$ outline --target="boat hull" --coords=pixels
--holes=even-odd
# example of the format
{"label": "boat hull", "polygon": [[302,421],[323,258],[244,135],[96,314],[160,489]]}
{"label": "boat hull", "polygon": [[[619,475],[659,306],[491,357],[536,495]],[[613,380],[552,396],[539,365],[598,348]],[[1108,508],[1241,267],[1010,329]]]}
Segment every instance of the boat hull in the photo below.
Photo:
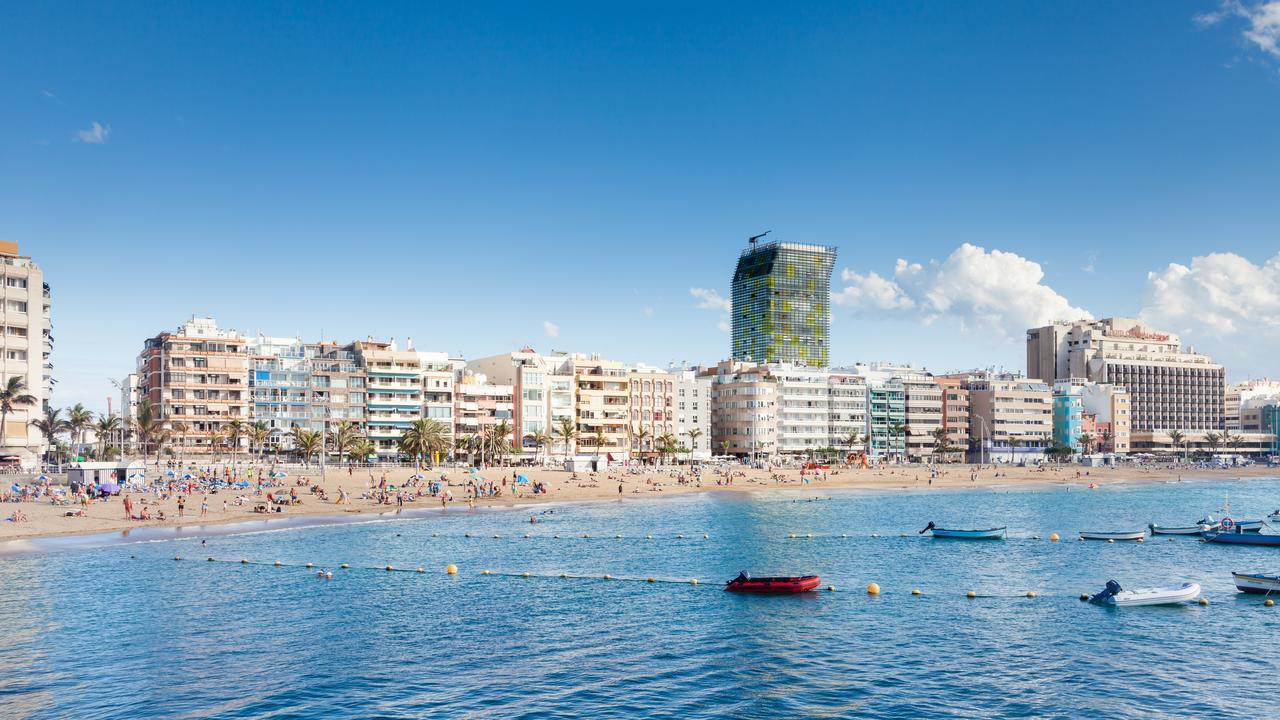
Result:
{"label": "boat hull", "polygon": [[1082,540],[1104,540],[1127,541],[1141,541],[1145,539],[1146,535],[1145,531],[1137,531],[1133,532],[1080,532],[1079,535]]}
{"label": "boat hull", "polygon": [[807,592],[814,590],[820,585],[820,576],[797,576],[795,577],[780,577],[752,578],[747,580],[735,579],[728,582],[724,589],[729,592],[760,594],[791,594]]}
{"label": "boat hull", "polygon": [[1251,533],[1204,532],[1201,536],[1205,542],[1225,544],[1231,544],[1257,546],[1280,547],[1280,535],[1266,535]]}
{"label": "boat hull", "polygon": [[1173,588],[1153,588],[1129,590],[1124,590],[1109,598],[1106,604],[1116,607],[1131,607],[1181,604],[1198,598],[1201,593],[1200,585],[1188,582],[1179,587]]}
{"label": "boat hull", "polygon": [[1007,532],[1007,527],[1005,527],[982,530],[962,530],[935,528],[931,531],[933,537],[939,539],[995,540],[1000,540],[1005,539]]}
{"label": "boat hull", "polygon": [[1241,592],[1252,594],[1280,594],[1280,575],[1270,575],[1238,573],[1232,572],[1237,589]]}
{"label": "boat hull", "polygon": [[1152,524],[1148,526],[1152,535],[1198,535],[1207,530],[1214,530],[1214,527],[1197,525],[1193,526],[1163,526]]}

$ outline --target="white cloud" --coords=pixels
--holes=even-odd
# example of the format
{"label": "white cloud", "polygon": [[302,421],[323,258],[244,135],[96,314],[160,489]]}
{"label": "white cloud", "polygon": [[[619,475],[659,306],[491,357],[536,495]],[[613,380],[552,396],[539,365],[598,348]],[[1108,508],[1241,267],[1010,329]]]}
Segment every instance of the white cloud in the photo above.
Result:
{"label": "white cloud", "polygon": [[691,296],[701,299],[697,306],[700,309],[720,310],[726,313],[731,312],[731,301],[727,298],[722,297],[718,292],[712,289],[700,288],[691,288],[690,291]]}
{"label": "white cloud", "polygon": [[643,307],[642,313],[644,317],[649,318],[653,317],[654,313],[654,309],[650,306]]}
{"label": "white cloud", "polygon": [[1081,271],[1088,273],[1094,273],[1096,269],[1097,254],[1090,254],[1085,265],[1081,267]]}
{"label": "white cloud", "polygon": [[847,286],[833,294],[833,302],[858,314],[892,314],[916,318],[927,324],[946,319],[957,321],[962,330],[985,330],[1010,339],[1021,338],[1026,329],[1056,320],[1072,320],[1093,317],[1088,311],[1070,304],[1066,298],[1043,283],[1044,273],[1039,264],[1010,252],[991,250],[964,243],[942,262],[930,261],[927,266],[898,259],[891,278],[872,272],[863,275],[845,268],[841,276]]}
{"label": "white cloud", "polygon": [[102,125],[94,120],[90,129],[78,131],[75,137],[75,141],[91,144],[101,144],[106,141],[110,133],[110,127]]}
{"label": "white cloud", "polygon": [[1280,254],[1260,265],[1233,253],[1212,253],[1193,258],[1189,266],[1171,262],[1164,270],[1149,273],[1141,317],[1146,322],[1158,327],[1163,326],[1186,335],[1190,338],[1225,338],[1249,332],[1253,338],[1264,338],[1280,330]]}
{"label": "white cloud", "polygon": [[558,325],[550,321],[544,320],[542,324],[544,331],[548,337],[554,339],[559,337],[560,329]]}
{"label": "white cloud", "polygon": [[731,331],[729,318],[732,308],[731,300],[721,296],[716,290],[696,287],[690,289],[690,295],[699,299],[697,309],[718,311],[722,314],[717,323],[717,328],[722,332],[727,333]]}
{"label": "white cloud", "polygon": [[1251,3],[1240,0],[1223,0],[1218,10],[1196,16],[1195,21],[1202,26],[1213,26],[1231,18],[1240,18],[1247,22],[1248,26],[1242,33],[1243,38],[1264,52],[1276,58],[1280,58],[1280,0],[1267,0],[1263,2]]}

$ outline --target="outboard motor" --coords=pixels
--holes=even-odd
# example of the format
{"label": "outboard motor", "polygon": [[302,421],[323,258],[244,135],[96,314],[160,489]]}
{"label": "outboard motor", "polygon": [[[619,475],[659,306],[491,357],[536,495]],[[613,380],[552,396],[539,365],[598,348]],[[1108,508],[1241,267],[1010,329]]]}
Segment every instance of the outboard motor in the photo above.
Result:
{"label": "outboard motor", "polygon": [[1114,580],[1108,580],[1103,591],[1091,597],[1089,602],[1093,604],[1104,604],[1112,597],[1122,591],[1121,586]]}
{"label": "outboard motor", "polygon": [[922,534],[931,530],[935,528],[936,526],[934,522],[930,521],[926,527],[920,531],[918,531],[918,534]]}

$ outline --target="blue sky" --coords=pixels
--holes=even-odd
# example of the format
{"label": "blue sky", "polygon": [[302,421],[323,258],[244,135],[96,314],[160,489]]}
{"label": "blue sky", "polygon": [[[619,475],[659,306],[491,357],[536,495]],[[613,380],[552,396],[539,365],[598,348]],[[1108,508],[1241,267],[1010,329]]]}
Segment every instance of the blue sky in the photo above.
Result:
{"label": "blue sky", "polygon": [[7,7],[0,25],[0,234],[40,261],[55,291],[57,403],[104,407],[109,377],[127,373],[144,338],[200,313],[243,331],[314,338],[413,337],[417,347],[479,356],[518,347],[595,351],[625,360],[713,362],[729,350],[720,303],[745,236],[769,229],[777,239],[837,245],[832,358],[837,362],[885,359],[942,369],[1023,364],[1021,326],[1062,314],[1141,315],[1227,363],[1233,379],[1272,373],[1280,328],[1280,263],[1277,253],[1280,173],[1280,2],[1204,1],[1132,3],[634,3],[30,3]]}

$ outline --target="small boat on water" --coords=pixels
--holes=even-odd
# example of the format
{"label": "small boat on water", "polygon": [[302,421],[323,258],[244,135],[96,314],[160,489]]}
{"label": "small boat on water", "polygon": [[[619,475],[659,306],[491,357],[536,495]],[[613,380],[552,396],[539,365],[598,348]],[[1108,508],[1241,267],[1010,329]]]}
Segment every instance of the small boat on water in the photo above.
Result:
{"label": "small boat on water", "polygon": [[1146,535],[1145,531],[1139,531],[1127,532],[1123,531],[1115,532],[1100,532],[1082,531],[1078,534],[1082,540],[1103,540],[1126,541],[1141,541],[1145,539]]}
{"label": "small boat on water", "polygon": [[1253,574],[1232,572],[1233,578],[1238,590],[1245,593],[1256,594],[1280,594],[1280,575]]}
{"label": "small boat on water", "polygon": [[999,540],[1005,539],[1007,532],[1007,527],[968,530],[962,529],[948,529],[938,528],[932,520],[925,528],[917,533],[922,534],[930,531],[933,537],[939,539]]}
{"label": "small boat on water", "polygon": [[1244,532],[1260,532],[1265,524],[1265,520],[1260,519],[1256,520],[1236,520],[1226,517],[1219,521],[1214,521],[1211,516],[1200,521],[1200,524],[1206,525],[1210,525],[1212,530],[1220,529],[1226,531],[1238,529]]}
{"label": "small boat on water", "polygon": [[1128,607],[1181,604],[1199,598],[1202,588],[1197,583],[1187,582],[1179,586],[1159,588],[1144,588],[1125,590],[1115,580],[1108,580],[1104,590],[1088,599],[1090,603],[1118,607]]}
{"label": "small boat on water", "polygon": [[1214,543],[1259,546],[1280,547],[1280,535],[1275,535],[1235,531],[1201,532],[1204,542]]}
{"label": "small boat on water", "polygon": [[741,572],[739,576],[726,583],[725,590],[729,592],[768,594],[789,594],[806,592],[814,590],[820,585],[820,576],[768,577],[754,578],[745,572]]}
{"label": "small boat on water", "polygon": [[1169,526],[1162,526],[1155,524],[1150,524],[1148,527],[1152,535],[1199,535],[1203,532],[1217,529],[1217,525]]}

